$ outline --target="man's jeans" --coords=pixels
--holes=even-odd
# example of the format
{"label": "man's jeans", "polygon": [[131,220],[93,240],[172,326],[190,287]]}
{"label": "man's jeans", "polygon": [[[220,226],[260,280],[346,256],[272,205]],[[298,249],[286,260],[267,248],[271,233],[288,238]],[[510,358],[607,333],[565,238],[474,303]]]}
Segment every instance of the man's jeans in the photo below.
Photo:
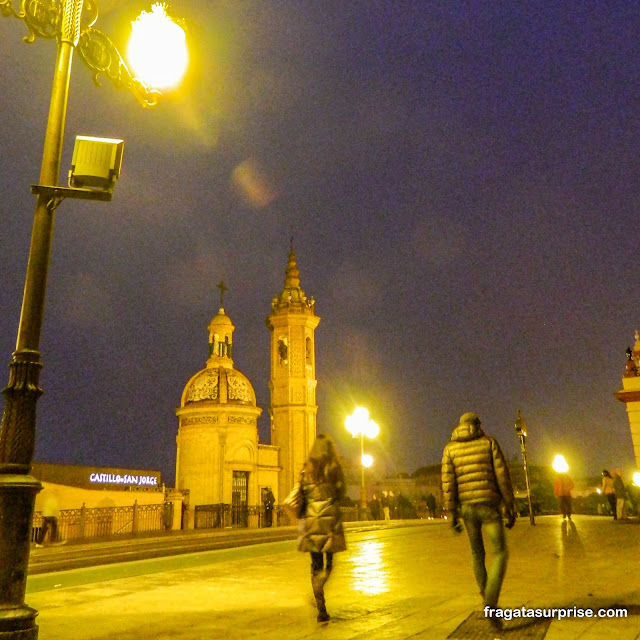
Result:
{"label": "man's jeans", "polygon": [[[496,608],[507,565],[508,553],[506,546],[501,512],[499,507],[486,504],[462,504],[461,513],[469,539],[471,548],[473,569],[477,583],[484,600],[484,604]],[[485,549],[482,534],[482,528],[488,537],[491,546],[492,556],[487,570],[485,566]]]}

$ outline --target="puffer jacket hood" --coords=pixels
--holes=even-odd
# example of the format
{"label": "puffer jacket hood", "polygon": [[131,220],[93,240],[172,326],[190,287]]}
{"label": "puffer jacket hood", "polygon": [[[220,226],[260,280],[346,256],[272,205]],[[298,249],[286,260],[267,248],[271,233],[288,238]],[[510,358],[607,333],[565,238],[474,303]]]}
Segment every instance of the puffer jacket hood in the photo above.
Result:
{"label": "puffer jacket hood", "polygon": [[479,424],[474,424],[467,423],[456,426],[452,434],[451,440],[457,442],[465,442],[477,439],[485,435],[484,432]]}

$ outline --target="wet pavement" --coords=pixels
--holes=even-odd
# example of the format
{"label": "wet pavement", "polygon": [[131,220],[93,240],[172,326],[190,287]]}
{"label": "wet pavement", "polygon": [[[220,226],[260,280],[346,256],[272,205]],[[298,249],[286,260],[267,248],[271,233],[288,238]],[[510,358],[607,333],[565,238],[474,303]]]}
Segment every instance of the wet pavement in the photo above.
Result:
{"label": "wet pavement", "polygon": [[97,640],[232,639],[291,640],[295,639],[330,640],[363,639],[532,638],[580,640],[640,638],[640,527],[635,523],[616,523],[607,518],[576,516],[570,525],[557,516],[537,517],[535,527],[523,518],[507,533],[510,557],[500,602],[502,608],[628,608],[627,619],[576,618],[544,620],[514,619],[505,623],[505,632],[495,635],[486,623],[472,572],[466,534],[456,535],[446,523],[422,522],[415,527],[383,527],[372,530],[348,530],[348,551],[335,556],[335,569],[326,588],[327,606],[332,618],[328,623],[317,624],[310,585],[308,555],[296,552],[294,540],[285,540],[229,549],[222,549],[30,576],[26,602],[39,611],[40,640]]}

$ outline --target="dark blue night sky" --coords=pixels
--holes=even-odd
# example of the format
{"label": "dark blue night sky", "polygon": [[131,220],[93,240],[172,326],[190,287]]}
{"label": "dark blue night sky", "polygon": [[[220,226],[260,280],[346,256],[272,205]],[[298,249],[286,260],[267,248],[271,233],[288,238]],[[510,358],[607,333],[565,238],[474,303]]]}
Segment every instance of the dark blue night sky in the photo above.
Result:
{"label": "dark blue night sky", "polygon": [[[172,5],[188,21],[193,63],[185,87],[154,110],[143,110],[131,95],[108,84],[98,89],[78,57],[74,63],[61,180],[65,182],[75,134],[125,138],[123,173],[111,203],[64,202],[57,212],[42,343],[44,395],[38,403],[36,460],[159,469],[173,485],[177,423],[174,413],[187,380],[206,364],[208,323],[219,307],[218,281],[230,287],[224,304],[235,325],[234,362],[252,381],[262,408],[261,439],[268,442],[269,333],[264,324],[272,299],[281,289],[292,234],[304,290],[317,301],[318,430],[332,432],[345,456],[359,453],[342,424],[357,403],[367,406],[383,432],[372,453],[394,473],[437,462],[460,414],[473,409],[511,457],[519,453],[514,421],[519,407],[528,423],[530,459],[535,464],[549,464],[555,453],[564,453],[576,475],[597,474],[603,467],[633,470],[633,453],[625,407],[612,396],[620,388],[627,349],[639,324],[640,259],[638,255],[640,7],[634,2],[448,2],[184,0]],[[35,199],[28,190],[38,177],[56,47],[51,40],[23,44],[24,23],[3,16],[0,20],[0,273],[0,346],[7,364],[14,349]],[[97,25],[121,45],[142,2],[104,1]]]}

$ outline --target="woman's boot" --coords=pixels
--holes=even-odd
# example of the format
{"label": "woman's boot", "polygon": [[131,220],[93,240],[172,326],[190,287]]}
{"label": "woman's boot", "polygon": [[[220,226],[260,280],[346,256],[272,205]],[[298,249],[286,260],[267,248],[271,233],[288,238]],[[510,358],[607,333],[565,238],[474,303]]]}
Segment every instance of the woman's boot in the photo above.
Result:
{"label": "woman's boot", "polygon": [[320,571],[312,571],[311,581],[314,595],[318,611],[317,622],[323,622],[328,621],[330,618],[329,614],[327,613],[324,594],[324,585],[328,577],[323,569]]}

